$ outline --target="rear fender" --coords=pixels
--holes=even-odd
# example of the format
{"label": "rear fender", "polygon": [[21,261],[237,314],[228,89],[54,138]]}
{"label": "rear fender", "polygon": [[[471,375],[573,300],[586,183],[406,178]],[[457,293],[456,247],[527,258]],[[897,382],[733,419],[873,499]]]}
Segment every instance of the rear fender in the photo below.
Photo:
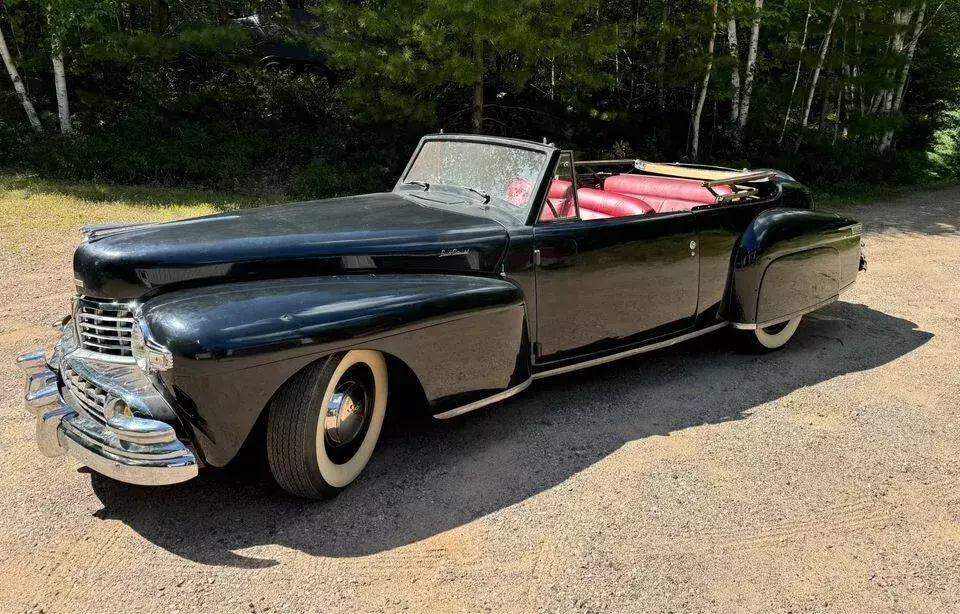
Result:
{"label": "rear fender", "polygon": [[434,414],[517,386],[530,378],[530,355],[526,333],[522,290],[506,280],[482,277],[427,274],[423,275],[365,275],[236,283],[174,292],[154,298],[142,307],[141,314],[150,337],[173,353],[173,369],[160,374],[160,383],[174,402],[206,463],[220,467],[234,456],[271,397],[290,376],[324,355],[356,348],[376,349],[403,362],[416,376]]}
{"label": "rear fender", "polygon": [[731,285],[725,308],[725,319],[742,328],[753,328],[767,326],[816,309],[836,300],[841,291],[855,281],[859,265],[861,224],[838,215],[802,209],[774,208],[760,213],[742,235],[733,255]]}

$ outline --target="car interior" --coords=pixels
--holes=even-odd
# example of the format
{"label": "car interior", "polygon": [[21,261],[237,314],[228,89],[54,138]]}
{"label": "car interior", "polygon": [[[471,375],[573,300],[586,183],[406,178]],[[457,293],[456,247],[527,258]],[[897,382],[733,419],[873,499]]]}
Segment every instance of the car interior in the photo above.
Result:
{"label": "car interior", "polygon": [[[617,161],[577,162],[576,187],[572,175],[565,179],[559,176],[553,179],[539,219],[545,221],[575,217],[574,189],[579,205],[580,219],[589,220],[673,212],[688,211],[696,207],[734,203],[771,197],[777,193],[776,183],[771,181],[774,172],[727,171],[629,160]],[[635,168],[628,172],[597,171],[597,168],[622,166],[628,163]]]}

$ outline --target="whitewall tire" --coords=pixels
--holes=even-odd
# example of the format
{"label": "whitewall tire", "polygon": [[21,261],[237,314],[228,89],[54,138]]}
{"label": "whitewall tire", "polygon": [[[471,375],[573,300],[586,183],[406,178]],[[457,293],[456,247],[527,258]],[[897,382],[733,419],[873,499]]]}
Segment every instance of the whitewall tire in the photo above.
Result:
{"label": "whitewall tire", "polygon": [[772,351],[783,347],[794,335],[800,323],[802,316],[797,317],[782,323],[764,328],[739,331],[742,340],[748,350],[761,352]]}
{"label": "whitewall tire", "polygon": [[293,495],[310,498],[324,498],[334,495],[357,478],[371,459],[379,437],[386,411],[388,383],[386,363],[382,354],[372,350],[352,350],[333,355],[316,362],[297,373],[277,392],[270,404],[267,431],[267,450],[271,472],[279,485]]}

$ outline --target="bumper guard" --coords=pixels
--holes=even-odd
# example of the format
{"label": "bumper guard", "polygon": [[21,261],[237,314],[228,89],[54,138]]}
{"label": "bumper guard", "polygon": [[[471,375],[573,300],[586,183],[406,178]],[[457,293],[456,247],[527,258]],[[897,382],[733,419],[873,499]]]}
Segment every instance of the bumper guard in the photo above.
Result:
{"label": "bumper guard", "polygon": [[39,448],[45,456],[52,457],[68,454],[96,472],[120,481],[142,485],[166,485],[190,480],[198,475],[198,463],[193,453],[177,438],[173,427],[162,421],[136,417],[118,416],[108,418],[105,423],[93,419],[70,406],[60,393],[58,377],[49,363],[43,350],[20,355],[16,363],[25,373],[25,408],[36,420],[36,435]]}

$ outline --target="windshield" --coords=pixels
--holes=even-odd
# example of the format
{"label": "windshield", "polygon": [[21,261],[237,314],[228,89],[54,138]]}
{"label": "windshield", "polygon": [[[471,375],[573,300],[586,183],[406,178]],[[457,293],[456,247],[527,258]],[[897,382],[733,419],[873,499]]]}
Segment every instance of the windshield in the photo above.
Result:
{"label": "windshield", "polygon": [[478,142],[446,140],[425,141],[402,183],[416,185],[425,190],[455,191],[473,205],[496,207],[517,218],[524,220],[534,197],[538,180],[547,161],[546,153],[513,146]]}

